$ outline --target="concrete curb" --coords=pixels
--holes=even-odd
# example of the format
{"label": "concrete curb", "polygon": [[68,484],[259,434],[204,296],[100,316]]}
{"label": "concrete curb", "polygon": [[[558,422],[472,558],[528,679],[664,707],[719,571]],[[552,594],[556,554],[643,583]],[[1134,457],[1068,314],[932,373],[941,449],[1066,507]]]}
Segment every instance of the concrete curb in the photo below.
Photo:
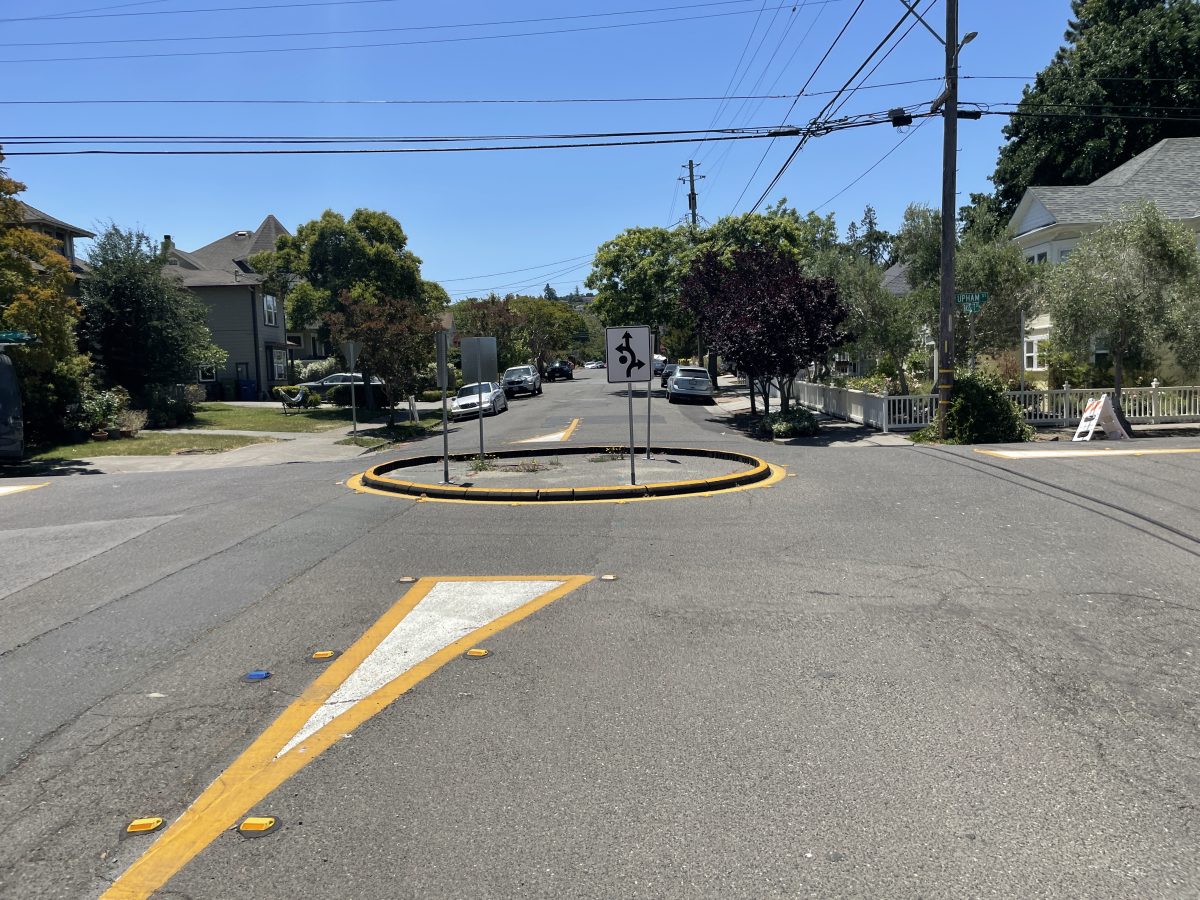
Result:
{"label": "concrete curb", "polygon": [[[706,449],[652,447],[651,452],[727,460],[749,466],[746,470],[713,478],[632,485],[608,485],[568,488],[482,488],[422,483],[387,477],[387,473],[414,466],[435,464],[443,459],[440,454],[392,461],[369,469],[362,475],[362,484],[375,489],[431,499],[494,501],[522,503],[633,499],[673,496],[733,489],[765,480],[772,475],[771,465],[756,457],[732,451]],[[615,448],[594,446],[575,447],[547,450],[504,450],[487,455],[492,458],[502,459],[607,453]],[[450,460],[463,461],[476,458],[474,453],[457,453],[450,456]],[[645,452],[645,446],[634,449],[635,454]]]}

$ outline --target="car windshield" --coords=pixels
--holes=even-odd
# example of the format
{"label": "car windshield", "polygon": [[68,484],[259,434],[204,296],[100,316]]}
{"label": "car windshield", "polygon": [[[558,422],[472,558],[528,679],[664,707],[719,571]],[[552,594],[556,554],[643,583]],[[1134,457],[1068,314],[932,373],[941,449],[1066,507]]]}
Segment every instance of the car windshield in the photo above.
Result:
{"label": "car windshield", "polygon": [[504,378],[523,377],[530,376],[534,373],[531,367],[515,367],[506,370],[504,374]]}
{"label": "car windshield", "polygon": [[491,383],[479,383],[464,386],[457,392],[457,397],[462,398],[469,398],[488,393],[493,389]]}

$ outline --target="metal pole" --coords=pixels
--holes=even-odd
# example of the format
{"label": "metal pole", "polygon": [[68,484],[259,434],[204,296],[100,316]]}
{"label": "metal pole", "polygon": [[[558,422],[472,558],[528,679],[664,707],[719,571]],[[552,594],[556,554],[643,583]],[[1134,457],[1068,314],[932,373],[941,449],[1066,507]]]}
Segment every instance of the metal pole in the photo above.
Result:
{"label": "metal pole", "polygon": [[478,414],[479,434],[480,448],[479,453],[479,459],[481,466],[484,461],[484,440],[483,411],[482,402],[483,398],[482,387],[482,349],[477,350],[476,362],[477,378],[476,385],[478,401],[478,405],[477,410]]}
{"label": "metal pole", "polygon": [[356,397],[356,384],[354,381],[354,372],[356,359],[350,359],[350,386],[352,405],[352,434],[356,436],[357,432]]}
{"label": "metal pole", "polygon": [[448,434],[447,390],[445,386],[442,389],[442,412],[443,434],[443,483],[450,483],[449,467]]}
{"label": "metal pole", "polygon": [[653,380],[653,359],[657,346],[657,333],[652,331],[651,334],[651,356],[650,379],[647,383],[647,426],[646,457],[647,461],[651,459],[651,400]]}
{"label": "metal pole", "polygon": [[975,371],[976,363],[976,346],[975,329],[977,316],[978,312],[972,312],[969,319],[970,327],[969,335],[970,349],[970,359],[969,366],[972,373]]}
{"label": "metal pole", "polygon": [[448,367],[449,333],[441,330],[436,337],[438,379],[440,383],[442,398],[443,450],[443,483],[450,483],[449,471],[447,390],[448,386]]}
{"label": "metal pole", "polygon": [[946,427],[945,415],[948,410],[953,387],[955,362],[954,325],[955,299],[956,199],[956,172],[958,89],[957,63],[958,51],[958,0],[946,0],[945,52],[946,98],[944,107],[943,176],[941,214],[941,273],[939,313],[938,430],[940,438],[945,439]]}
{"label": "metal pole", "polygon": [[630,458],[631,480],[631,485],[636,485],[635,455],[634,424],[632,397],[632,382],[627,384],[627,390],[629,422]]}
{"label": "metal pole", "polygon": [[1020,337],[1019,348],[1020,370],[1020,388],[1023,392],[1026,388],[1025,348],[1025,337],[1026,333],[1025,314],[1023,310],[1020,313]]}

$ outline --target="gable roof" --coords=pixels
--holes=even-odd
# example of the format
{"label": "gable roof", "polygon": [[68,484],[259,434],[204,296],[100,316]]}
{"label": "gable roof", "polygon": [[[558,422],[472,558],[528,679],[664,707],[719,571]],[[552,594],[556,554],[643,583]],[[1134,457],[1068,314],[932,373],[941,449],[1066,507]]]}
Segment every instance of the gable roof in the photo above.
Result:
{"label": "gable roof", "polygon": [[25,224],[44,224],[59,228],[76,237],[90,238],[95,237],[94,233],[70,224],[46,213],[20,200],[17,200]]}
{"label": "gable roof", "polygon": [[1010,229],[1018,236],[1051,224],[1097,224],[1114,215],[1126,204],[1150,200],[1170,219],[1187,219],[1200,216],[1200,137],[1165,139],[1089,184],[1074,186],[1031,186],[1023,196],[1010,222]]}
{"label": "gable roof", "polygon": [[191,256],[207,268],[233,272],[252,272],[247,259],[256,253],[274,250],[279,236],[291,234],[274,215],[268,215],[254,231],[238,230],[191,252]]}
{"label": "gable roof", "polygon": [[898,261],[884,271],[882,278],[882,287],[894,296],[901,297],[907,295],[912,289],[908,279],[908,267],[904,262]]}

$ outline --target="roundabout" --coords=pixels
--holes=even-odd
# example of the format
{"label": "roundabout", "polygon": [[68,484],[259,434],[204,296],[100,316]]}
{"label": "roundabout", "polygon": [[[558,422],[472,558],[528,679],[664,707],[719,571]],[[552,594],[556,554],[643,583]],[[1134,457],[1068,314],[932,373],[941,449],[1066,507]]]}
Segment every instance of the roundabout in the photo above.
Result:
{"label": "roundabout", "polygon": [[381,463],[347,481],[347,486],[357,491],[428,501],[519,504],[638,501],[714,494],[770,486],[785,476],[782,469],[752,455],[724,450],[672,447],[652,447],[647,460],[645,447],[636,449],[637,484],[617,483],[630,478],[628,448],[607,446],[576,446],[567,448],[506,450],[486,454],[481,462],[478,454],[450,454],[450,483],[443,483],[443,456],[430,455]]}

